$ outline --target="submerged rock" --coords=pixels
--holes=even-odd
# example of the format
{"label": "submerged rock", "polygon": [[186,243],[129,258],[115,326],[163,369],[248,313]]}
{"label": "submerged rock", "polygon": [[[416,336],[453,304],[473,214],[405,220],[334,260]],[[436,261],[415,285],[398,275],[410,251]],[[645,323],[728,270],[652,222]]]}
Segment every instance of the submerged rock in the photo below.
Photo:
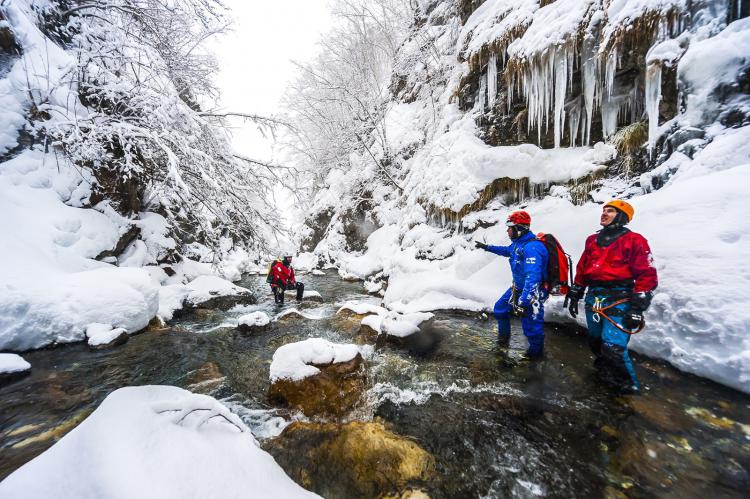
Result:
{"label": "submerged rock", "polygon": [[187,386],[193,393],[208,393],[219,387],[226,378],[221,371],[218,365],[213,362],[206,362],[189,376],[186,380]]}
{"label": "submerged rock", "polygon": [[323,424],[294,422],[277,438],[266,442],[267,450],[293,479],[304,487],[328,497],[425,497],[418,488],[435,474],[435,458],[412,440],[389,432],[381,422],[352,422],[342,425],[329,423]]}
{"label": "submerged rock", "polygon": [[365,389],[366,373],[362,356],[358,353],[352,360],[324,365],[316,364],[309,364],[320,370],[317,374],[298,380],[286,379],[282,378],[274,380],[269,389],[269,398],[272,402],[295,410],[299,410],[309,417],[330,417],[341,418],[350,412],[362,402]]}

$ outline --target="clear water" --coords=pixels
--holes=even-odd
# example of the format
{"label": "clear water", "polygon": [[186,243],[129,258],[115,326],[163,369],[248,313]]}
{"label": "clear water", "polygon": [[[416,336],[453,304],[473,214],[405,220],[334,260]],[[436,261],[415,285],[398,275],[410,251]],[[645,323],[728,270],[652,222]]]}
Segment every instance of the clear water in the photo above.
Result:
{"label": "clear water", "polygon": [[[665,496],[694,497],[746,497],[750,486],[750,396],[675,370],[661,362],[637,357],[637,370],[646,389],[641,397],[619,396],[596,380],[585,340],[579,332],[547,328],[547,360],[526,364],[518,359],[526,344],[517,330],[508,349],[495,343],[494,322],[470,313],[440,312],[419,339],[406,346],[381,345],[369,365],[367,407],[351,418],[383,420],[394,432],[413,439],[435,456],[438,471],[430,482],[416,485],[433,497],[642,497]],[[138,334],[122,347],[92,353],[86,345],[74,345],[24,354],[33,367],[31,375],[0,388],[0,480],[50,446],[92,411],[110,391],[125,385],[170,384],[214,395],[235,410],[267,445],[291,420],[302,416],[271,407],[267,400],[269,362],[276,347],[313,336],[350,343],[354,334],[332,318],[339,304],[347,300],[378,301],[364,294],[360,283],[343,282],[332,272],[325,276],[304,276],[307,288],[321,292],[325,303],[304,303],[300,310],[310,318],[274,324],[262,335],[239,334],[233,323],[240,314],[262,309],[272,314],[298,306],[293,300],[278,310],[260,277],[248,277],[240,284],[257,291],[261,303],[229,312],[203,311],[175,322],[169,329]],[[329,496],[348,497],[348,491],[329,482],[325,489]]]}

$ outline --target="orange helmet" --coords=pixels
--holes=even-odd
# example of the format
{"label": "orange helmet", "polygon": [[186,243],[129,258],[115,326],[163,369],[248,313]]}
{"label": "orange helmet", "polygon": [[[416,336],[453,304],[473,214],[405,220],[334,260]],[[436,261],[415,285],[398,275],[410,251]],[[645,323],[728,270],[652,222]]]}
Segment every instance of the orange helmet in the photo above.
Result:
{"label": "orange helmet", "polygon": [[624,213],[628,217],[628,222],[632,221],[634,214],[634,208],[628,203],[622,200],[612,200],[603,206],[611,206]]}
{"label": "orange helmet", "polygon": [[529,214],[525,211],[515,211],[509,215],[506,221],[506,226],[511,227],[517,225],[527,225],[527,226],[531,224],[531,218]]}

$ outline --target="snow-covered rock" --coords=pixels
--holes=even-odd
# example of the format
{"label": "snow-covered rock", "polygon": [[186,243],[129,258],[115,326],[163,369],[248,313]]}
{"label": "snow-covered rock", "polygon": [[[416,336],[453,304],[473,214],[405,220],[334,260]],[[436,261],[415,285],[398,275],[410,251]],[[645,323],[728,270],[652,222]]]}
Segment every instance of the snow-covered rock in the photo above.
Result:
{"label": "snow-covered rock", "polygon": [[297,381],[319,373],[320,369],[310,364],[326,364],[347,362],[352,360],[363,351],[359,346],[352,344],[336,344],[321,338],[311,338],[302,341],[288,344],[281,347],[274,353],[270,369],[270,378],[272,382],[281,379],[286,379]]}
{"label": "snow-covered rock", "polygon": [[93,323],[86,326],[86,334],[89,346],[96,348],[106,348],[104,347],[119,345],[126,342],[128,338],[128,331],[123,328],[114,328],[109,324]]}
{"label": "snow-covered rock", "polygon": [[10,353],[0,353],[0,376],[10,374],[22,373],[31,370],[31,365],[19,355]]}
{"label": "snow-covered rock", "polygon": [[258,330],[266,327],[271,322],[271,318],[264,311],[258,311],[241,316],[238,320],[238,328],[241,330]]}
{"label": "snow-covered rock", "polygon": [[111,393],[89,417],[49,449],[17,470],[0,483],[0,496],[21,499],[47,497],[78,499],[106,497],[149,497],[172,498],[245,497],[249,494],[260,497],[318,497],[295,484],[262,448],[239,417],[210,396],[193,394],[185,390],[169,386],[123,387]]}

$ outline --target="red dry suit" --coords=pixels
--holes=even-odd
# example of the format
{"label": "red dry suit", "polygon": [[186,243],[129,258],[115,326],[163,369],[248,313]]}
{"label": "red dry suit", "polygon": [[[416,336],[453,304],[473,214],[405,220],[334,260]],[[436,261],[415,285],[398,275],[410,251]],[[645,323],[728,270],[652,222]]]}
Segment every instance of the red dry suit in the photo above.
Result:
{"label": "red dry suit", "polygon": [[576,268],[575,284],[585,287],[599,284],[620,282],[625,283],[629,281],[633,284],[633,293],[654,291],[658,283],[656,270],[653,264],[653,258],[647,241],[642,235],[628,231],[606,247],[599,246],[596,233],[587,238],[584,251]]}
{"label": "red dry suit", "polygon": [[293,268],[285,266],[281,261],[276,261],[272,266],[270,273],[271,283],[272,286],[281,284],[285,288],[294,287],[296,281]]}

